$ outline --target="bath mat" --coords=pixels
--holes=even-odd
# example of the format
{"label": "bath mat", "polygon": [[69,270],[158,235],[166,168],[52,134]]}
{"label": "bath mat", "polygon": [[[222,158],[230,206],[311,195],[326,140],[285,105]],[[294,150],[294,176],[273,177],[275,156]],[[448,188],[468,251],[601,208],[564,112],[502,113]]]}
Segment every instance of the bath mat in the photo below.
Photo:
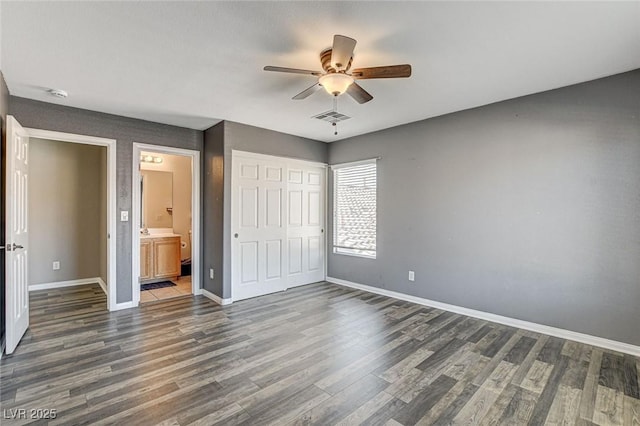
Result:
{"label": "bath mat", "polygon": [[170,281],[161,281],[161,282],[142,284],[140,290],[142,291],[158,289],[168,287],[176,286],[176,284]]}

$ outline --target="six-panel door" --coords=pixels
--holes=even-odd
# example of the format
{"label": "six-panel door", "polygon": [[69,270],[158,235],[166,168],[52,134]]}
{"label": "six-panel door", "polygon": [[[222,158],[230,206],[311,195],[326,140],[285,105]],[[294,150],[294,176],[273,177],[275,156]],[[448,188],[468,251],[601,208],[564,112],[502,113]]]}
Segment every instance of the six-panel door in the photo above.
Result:
{"label": "six-panel door", "polygon": [[257,160],[252,158],[234,157],[232,169],[234,175],[232,193],[232,222],[232,262],[233,300],[240,300],[286,289],[286,278],[284,274],[286,268],[284,246],[286,242],[285,213],[285,167],[278,162]]}
{"label": "six-panel door", "polygon": [[29,326],[28,263],[28,194],[29,188],[28,155],[29,136],[13,116],[7,116],[6,154],[7,158],[6,185],[6,221],[5,225],[6,241],[5,251],[6,307],[6,354],[12,354]]}
{"label": "six-panel door", "polygon": [[287,186],[288,198],[287,248],[288,252],[288,262],[287,281],[288,287],[292,287],[319,281],[325,279],[324,272],[324,194],[325,170],[321,167],[300,167],[290,166],[288,170]]}
{"label": "six-panel door", "polygon": [[239,300],[284,290],[289,287],[324,280],[324,168],[276,157],[243,156],[234,154],[232,164],[232,300]]}

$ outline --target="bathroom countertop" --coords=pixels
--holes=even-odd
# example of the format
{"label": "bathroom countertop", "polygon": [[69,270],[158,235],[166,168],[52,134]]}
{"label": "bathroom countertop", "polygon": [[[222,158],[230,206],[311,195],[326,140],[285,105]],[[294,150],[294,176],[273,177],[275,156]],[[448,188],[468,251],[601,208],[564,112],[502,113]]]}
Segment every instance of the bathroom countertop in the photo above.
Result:
{"label": "bathroom countertop", "polygon": [[140,234],[140,239],[156,238],[171,237],[180,237],[180,235],[179,234],[171,233],[156,233],[154,234]]}

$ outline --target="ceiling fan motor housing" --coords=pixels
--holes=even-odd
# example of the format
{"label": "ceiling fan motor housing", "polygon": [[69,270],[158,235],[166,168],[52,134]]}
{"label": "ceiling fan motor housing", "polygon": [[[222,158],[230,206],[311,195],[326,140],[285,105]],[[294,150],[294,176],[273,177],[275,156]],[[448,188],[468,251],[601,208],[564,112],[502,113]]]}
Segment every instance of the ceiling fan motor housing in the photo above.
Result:
{"label": "ceiling fan motor housing", "polygon": [[[322,67],[327,73],[334,73],[338,71],[331,66],[332,48],[327,48],[320,53],[320,59]],[[345,72],[350,69],[353,58],[354,57],[350,57],[349,62],[344,69]]]}

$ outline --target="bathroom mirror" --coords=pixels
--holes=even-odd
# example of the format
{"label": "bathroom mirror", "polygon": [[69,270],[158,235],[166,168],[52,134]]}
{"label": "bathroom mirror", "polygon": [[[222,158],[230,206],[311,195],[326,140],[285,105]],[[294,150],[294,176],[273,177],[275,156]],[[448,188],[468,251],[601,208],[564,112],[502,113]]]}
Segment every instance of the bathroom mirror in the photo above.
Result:
{"label": "bathroom mirror", "polygon": [[141,170],[141,228],[173,228],[173,173],[164,171]]}

